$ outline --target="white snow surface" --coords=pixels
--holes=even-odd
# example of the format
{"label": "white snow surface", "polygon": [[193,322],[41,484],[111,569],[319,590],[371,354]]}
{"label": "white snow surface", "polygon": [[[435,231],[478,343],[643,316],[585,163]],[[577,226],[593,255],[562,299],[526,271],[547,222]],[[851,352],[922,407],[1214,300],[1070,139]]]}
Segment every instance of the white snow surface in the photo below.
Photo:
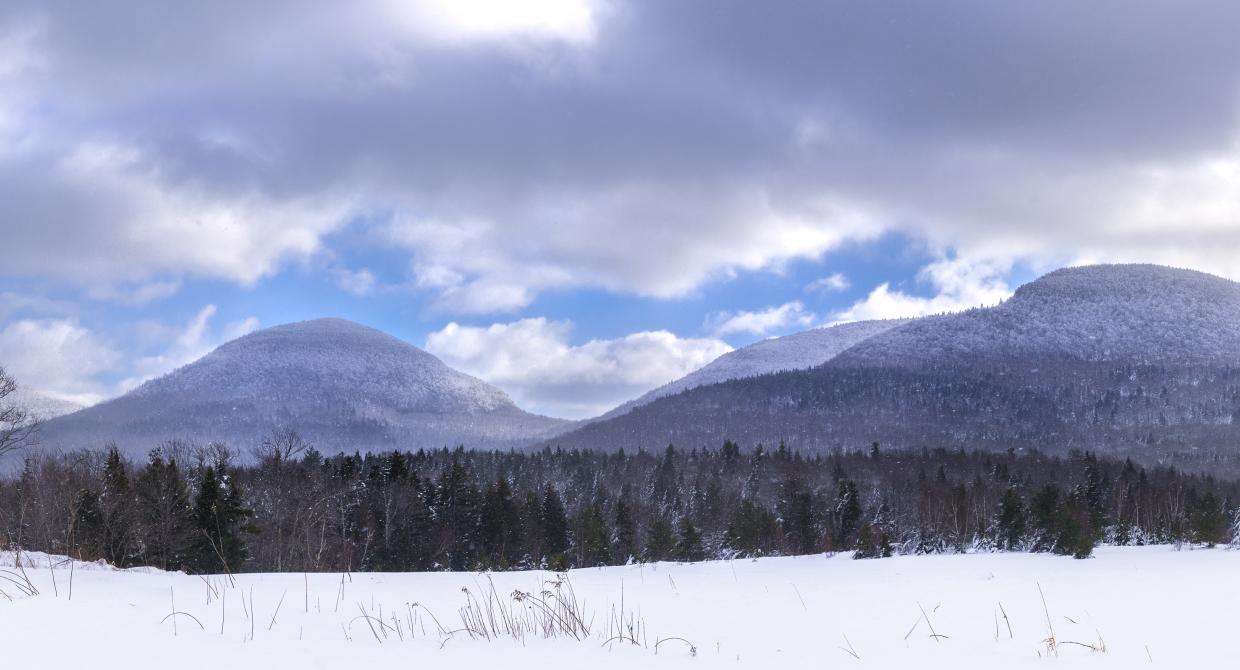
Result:
{"label": "white snow surface", "polygon": [[767,339],[725,354],[690,374],[655,389],[600,416],[595,420],[605,420],[624,414],[658,399],[702,386],[784,371],[808,369],[826,363],[854,345],[906,323],[907,319],[862,321],[814,329],[786,336]]}
{"label": "white snow surface", "polygon": [[[921,668],[1040,668],[1229,667],[1235,658],[1234,621],[1240,594],[1240,551],[1152,547],[1100,548],[1095,558],[1082,561],[1048,555],[990,554],[915,556],[857,562],[845,555],[674,564],[667,563],[572,571],[568,577],[594,626],[585,639],[472,640],[466,633],[439,634],[430,613],[448,629],[461,628],[459,610],[467,595],[484,593],[490,580],[506,602],[513,590],[537,592],[554,576],[546,572],[383,574],[258,574],[237,576],[233,587],[221,576],[203,578],[176,573],[153,573],[37,567],[25,569],[40,595],[0,597],[0,621],[7,663],[15,667],[212,669],[448,667],[457,668]],[[640,614],[650,646],[605,641],[605,622],[623,598],[624,610]],[[1054,635],[1057,653],[1046,642]]]}

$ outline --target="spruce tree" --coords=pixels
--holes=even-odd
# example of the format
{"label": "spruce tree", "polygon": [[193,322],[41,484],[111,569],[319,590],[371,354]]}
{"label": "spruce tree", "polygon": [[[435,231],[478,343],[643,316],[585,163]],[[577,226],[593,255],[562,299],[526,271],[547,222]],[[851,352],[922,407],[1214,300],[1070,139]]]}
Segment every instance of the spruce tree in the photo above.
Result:
{"label": "spruce tree", "polygon": [[505,478],[499,477],[487,490],[484,496],[480,516],[480,532],[484,562],[489,567],[505,569],[518,564],[522,558],[521,521],[519,510],[512,498],[511,488]]}
{"label": "spruce tree", "polygon": [[1195,541],[1212,548],[1218,544],[1226,541],[1228,529],[1228,516],[1224,509],[1224,505],[1213,492],[1208,492],[1203,496],[1199,497],[1193,505],[1190,511],[1190,521]]}
{"label": "spruce tree", "polygon": [[133,511],[134,500],[125,466],[114,444],[109,447],[104,468],[102,490],[99,497],[99,509],[102,516],[104,557],[110,564],[120,567],[126,567],[132,563],[133,555],[134,534]]}
{"label": "spruce tree", "polygon": [[686,518],[682,518],[680,523],[679,536],[675,550],[675,560],[686,562],[696,562],[705,560],[706,555],[701,534],[695,526]]}
{"label": "spruce tree", "polygon": [[567,552],[569,548],[568,522],[562,499],[552,486],[546,484],[540,511],[541,543],[542,552],[547,565],[550,569],[559,571],[568,569]]}
{"label": "spruce tree", "polygon": [[1023,541],[1026,525],[1026,515],[1023,502],[1014,486],[1007,488],[1000,504],[1000,508],[997,520],[998,534],[997,544],[1000,549],[1011,551],[1019,549]]}
{"label": "spruce tree", "polygon": [[138,520],[141,530],[141,554],[145,563],[166,570],[181,569],[188,554],[193,537],[193,521],[185,482],[179,471],[175,460],[165,461],[161,450],[153,450],[147,464],[138,475],[134,485],[137,504]]}
{"label": "spruce tree", "polygon": [[248,555],[243,533],[250,532],[247,520],[251,512],[244,507],[236,479],[225,474],[218,477],[214,466],[208,466],[204,473],[194,508],[193,521],[194,537],[190,547],[189,568],[202,573],[222,571],[230,574],[241,570]]}
{"label": "spruce tree", "polygon": [[626,563],[631,559],[636,558],[638,553],[637,526],[635,516],[629,498],[629,490],[627,486],[622,491],[615,508],[613,552],[613,556],[616,560]]}
{"label": "spruce tree", "polygon": [[669,560],[675,558],[676,539],[673,527],[664,517],[658,516],[651,521],[644,553],[644,561],[652,562]]}

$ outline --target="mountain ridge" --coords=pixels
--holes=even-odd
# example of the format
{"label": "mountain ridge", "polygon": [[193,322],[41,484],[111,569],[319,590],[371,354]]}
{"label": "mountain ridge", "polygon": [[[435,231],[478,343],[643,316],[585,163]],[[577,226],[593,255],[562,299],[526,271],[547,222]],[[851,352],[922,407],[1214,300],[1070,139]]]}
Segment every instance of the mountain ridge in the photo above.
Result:
{"label": "mountain ridge", "polygon": [[96,447],[111,440],[131,452],[148,449],[165,440],[223,441],[233,446],[255,445],[270,429],[294,427],[322,451],[455,446],[494,448],[517,446],[560,430],[571,422],[523,412],[503,391],[449,367],[431,354],[383,332],[342,319],[326,318],[266,328],[230,341],[200,359],[146,383],[124,395],[44,424],[41,441],[64,448]]}
{"label": "mountain ridge", "polygon": [[863,340],[819,367],[698,387],[654,401],[627,414],[577,428],[547,442],[564,448],[637,449],[672,443],[684,448],[716,448],[726,438],[745,445],[782,442],[808,452],[858,448],[876,441],[899,448],[1041,449],[1053,452],[1088,449],[1163,462],[1175,458],[1240,457],[1234,446],[1240,435],[1240,284],[1204,273],[1147,265],[1069,267],[1033,281],[1000,305],[916,320]]}

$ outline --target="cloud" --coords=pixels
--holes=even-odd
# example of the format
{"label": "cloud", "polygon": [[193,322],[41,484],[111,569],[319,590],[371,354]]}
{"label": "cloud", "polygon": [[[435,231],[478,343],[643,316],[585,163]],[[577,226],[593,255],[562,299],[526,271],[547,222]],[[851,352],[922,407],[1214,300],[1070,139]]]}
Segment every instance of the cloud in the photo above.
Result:
{"label": "cloud", "polygon": [[[743,272],[764,272],[894,230],[965,257],[1048,266],[1083,260],[1153,260],[1240,276],[1233,254],[1240,237],[1235,204],[1240,67],[1240,5],[1228,1],[1140,2],[1125,8],[1120,31],[1116,10],[1057,1],[1003,7],[969,0],[885,7],[863,3],[626,2],[374,1],[348,4],[220,1],[190,8],[143,0],[96,4],[14,1],[0,8],[0,197],[7,275],[128,286],[205,276],[248,285],[325,252],[334,232],[378,211],[394,248],[409,257],[410,278],[443,312],[488,313],[520,311],[545,291],[586,287],[661,299],[680,297]],[[909,297],[887,286],[887,302]]]}
{"label": "cloud", "polygon": [[86,295],[93,299],[111,302],[129,306],[138,306],[158,301],[173,295],[180,290],[181,281],[155,281],[140,283],[131,287],[124,287],[108,284],[95,285],[87,289]]}
{"label": "cloud", "polygon": [[375,288],[377,281],[373,273],[363,267],[362,269],[354,271],[346,269],[335,270],[337,285],[343,290],[359,297],[369,295]]}
{"label": "cloud", "polygon": [[570,42],[587,42],[593,39],[596,31],[596,5],[586,0],[530,0],[517,4],[502,0],[423,0],[419,2],[390,0],[386,4],[393,19],[417,34],[459,41],[491,40],[527,37],[564,40]]}
{"label": "cloud", "polygon": [[1006,265],[983,261],[979,262],[958,258],[938,260],[923,268],[918,275],[919,282],[930,286],[935,292],[931,297],[922,297],[895,290],[887,283],[880,284],[867,297],[832,315],[830,323],[835,324],[862,320],[908,318],[959,311],[973,307],[994,305],[1010,297],[1014,291],[1002,280],[1010,268]]}
{"label": "cloud", "polygon": [[811,293],[831,293],[843,291],[849,288],[851,284],[848,278],[841,273],[837,272],[813,281],[808,284],[804,287],[805,291]]}
{"label": "cloud", "polygon": [[57,319],[27,320],[10,323],[0,333],[0,361],[21,385],[39,389],[54,397],[84,404],[92,404],[106,397],[107,389],[97,380],[97,375],[116,369],[121,362],[121,354],[89,330],[71,320]]}
{"label": "cloud", "polygon": [[427,337],[426,348],[449,365],[507,390],[517,404],[530,411],[571,418],[593,417],[646,391],[690,373],[732,349],[728,344],[715,339],[681,338],[667,331],[638,332],[615,339],[594,339],[579,345],[570,344],[572,324],[566,321],[551,321],[544,318],[530,318],[481,328],[451,323]]}
{"label": "cloud", "polygon": [[258,318],[250,317],[226,325],[218,335],[211,332],[210,323],[217,312],[216,305],[206,305],[182,326],[170,327],[159,324],[147,324],[147,336],[160,350],[156,353],[138,357],[126,366],[128,375],[117,384],[116,393],[123,393],[133,389],[145,382],[199,359],[223,343],[254,331],[259,327]]}
{"label": "cloud", "polygon": [[803,329],[811,327],[815,320],[814,315],[806,311],[801,301],[792,301],[776,307],[770,307],[764,310],[752,312],[746,311],[719,313],[708,319],[708,325],[717,336],[736,334],[746,334],[763,335],[792,328]]}

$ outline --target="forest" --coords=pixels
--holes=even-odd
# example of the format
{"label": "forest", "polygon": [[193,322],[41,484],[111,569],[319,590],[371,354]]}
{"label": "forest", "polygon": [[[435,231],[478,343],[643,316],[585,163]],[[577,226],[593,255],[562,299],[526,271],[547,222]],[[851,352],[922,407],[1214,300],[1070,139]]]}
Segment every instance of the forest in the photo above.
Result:
{"label": "forest", "polygon": [[145,565],[191,572],[500,570],[545,567],[557,570],[643,561],[678,561],[853,551],[858,559],[902,554],[978,551],[1035,551],[1087,558],[1097,544],[1229,543],[1236,533],[1240,486],[1201,475],[1081,453],[1060,457],[1031,453],[948,450],[890,451],[877,444],[843,454],[806,456],[785,448],[743,450],[729,440],[716,449],[683,451],[673,447],[630,454],[545,449],[537,452],[440,450],[323,456],[292,431],[277,431],[245,457],[218,444],[203,447],[172,441],[152,451],[145,463],[128,463],[116,449],[27,458],[20,475],[0,482],[0,527],[6,545],[128,566]]}

